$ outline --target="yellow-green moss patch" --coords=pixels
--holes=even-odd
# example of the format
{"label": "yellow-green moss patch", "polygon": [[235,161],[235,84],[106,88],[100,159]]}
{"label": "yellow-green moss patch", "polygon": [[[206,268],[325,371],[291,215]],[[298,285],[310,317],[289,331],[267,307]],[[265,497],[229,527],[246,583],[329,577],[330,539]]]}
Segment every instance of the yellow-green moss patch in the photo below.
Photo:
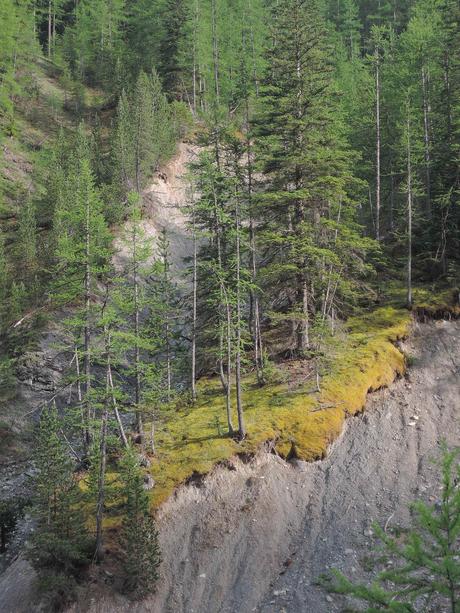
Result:
{"label": "yellow-green moss patch", "polygon": [[368,392],[389,384],[405,370],[404,356],[393,344],[408,334],[411,318],[407,311],[386,307],[363,316],[351,319],[347,324],[348,332],[332,343],[330,363],[322,379],[320,392],[311,390],[312,382],[292,391],[287,383],[257,387],[253,378],[248,376],[244,383],[245,420],[248,433],[247,439],[241,445],[223,434],[226,428],[224,399],[218,380],[203,381],[199,387],[199,398],[195,405],[169,409],[156,433],[158,454],[153,460],[151,469],[156,485],[152,492],[153,506],[157,506],[167,499],[176,487],[195,473],[206,474],[218,463],[240,453],[253,453],[266,441],[273,441],[277,451],[284,457],[293,454],[302,459],[309,460],[324,457],[329,444],[340,434],[345,417],[363,409]]}

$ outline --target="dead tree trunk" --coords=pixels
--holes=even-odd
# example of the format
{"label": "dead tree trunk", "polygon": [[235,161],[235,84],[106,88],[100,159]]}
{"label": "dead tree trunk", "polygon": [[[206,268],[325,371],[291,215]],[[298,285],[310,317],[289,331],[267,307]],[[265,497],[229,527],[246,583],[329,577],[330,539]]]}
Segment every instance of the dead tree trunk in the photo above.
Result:
{"label": "dead tree trunk", "polygon": [[142,414],[140,409],[141,397],[141,382],[140,359],[140,314],[139,285],[139,271],[137,226],[133,231],[133,280],[133,285],[135,320],[134,324],[135,340],[135,393],[136,415],[137,428],[141,447],[144,443],[144,432]]}
{"label": "dead tree trunk", "polygon": [[198,258],[197,251],[196,225],[194,204],[192,204],[193,208],[192,213],[193,250],[193,261],[192,265],[193,269],[192,276],[192,328],[191,335],[192,333],[191,344],[191,384],[192,400],[195,401],[197,396],[196,387],[196,364],[197,320],[197,258]]}

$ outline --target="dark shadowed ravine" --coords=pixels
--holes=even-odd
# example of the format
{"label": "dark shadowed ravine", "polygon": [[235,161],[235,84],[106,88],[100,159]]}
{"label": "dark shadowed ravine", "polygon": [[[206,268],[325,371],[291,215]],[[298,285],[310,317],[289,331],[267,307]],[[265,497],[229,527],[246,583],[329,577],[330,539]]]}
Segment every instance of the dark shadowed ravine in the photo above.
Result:
{"label": "dark shadowed ravine", "polygon": [[[458,444],[460,437],[460,323],[443,321],[415,326],[412,338],[402,348],[412,357],[408,375],[389,388],[369,396],[366,412],[348,421],[343,435],[331,448],[327,459],[321,462],[291,464],[264,452],[247,464],[238,459],[230,466],[218,468],[199,485],[183,486],[163,507],[159,521],[164,560],[158,594],[136,605],[113,595],[110,588],[87,588],[72,610],[111,613],[126,611],[163,613],[331,613],[342,609],[340,597],[326,595],[315,583],[315,579],[328,568],[337,567],[353,578],[365,578],[364,561],[372,545],[372,522],[407,525],[409,520],[408,504],[417,496],[433,502],[439,493],[436,467],[432,460],[438,456],[440,443],[445,439],[449,445]],[[24,561],[18,559],[0,581],[0,612],[33,611],[33,598],[30,592],[30,571]]]}

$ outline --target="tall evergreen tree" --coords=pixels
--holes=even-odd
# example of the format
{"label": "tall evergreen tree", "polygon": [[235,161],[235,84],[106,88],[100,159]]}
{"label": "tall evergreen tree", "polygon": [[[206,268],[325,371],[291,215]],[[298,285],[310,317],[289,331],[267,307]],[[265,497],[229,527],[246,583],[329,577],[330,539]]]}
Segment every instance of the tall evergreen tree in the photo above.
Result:
{"label": "tall evergreen tree", "polygon": [[[353,206],[350,196],[354,183],[350,168],[351,155],[344,138],[331,73],[331,66],[327,60],[327,37],[319,12],[313,5],[302,0],[283,0],[273,11],[272,43],[267,56],[268,67],[261,95],[261,110],[258,119],[258,144],[265,184],[258,196],[260,221],[262,225],[266,264],[263,273],[275,294],[272,299],[280,318],[292,322],[293,348],[298,355],[304,354],[310,348],[310,329],[314,314],[320,307],[321,301],[329,316],[339,295],[335,291],[347,277],[356,275],[351,266],[351,253],[361,254],[365,248],[353,224]],[[348,267],[339,261],[334,245],[349,241]],[[332,283],[334,290],[329,296],[324,285],[330,286],[328,268],[336,280]],[[345,258],[347,249],[343,248]]]}
{"label": "tall evergreen tree", "polygon": [[90,422],[93,411],[91,403],[92,368],[91,363],[92,339],[95,297],[99,292],[98,278],[107,267],[110,255],[110,237],[102,211],[102,206],[90,166],[87,144],[81,130],[77,137],[76,147],[72,149],[65,171],[65,189],[69,199],[61,202],[54,214],[54,226],[58,236],[55,255],[56,263],[55,271],[58,276],[58,280],[52,289],[52,295],[55,300],[64,304],[79,301],[82,305],[77,315],[70,322],[77,336],[82,335],[84,398],[85,408],[84,437],[88,445],[90,437]]}
{"label": "tall evergreen tree", "polygon": [[89,541],[82,515],[82,501],[73,466],[61,434],[62,427],[55,406],[43,410],[38,430],[35,451],[35,459],[37,471],[35,479],[36,493],[34,512],[37,522],[37,526],[28,556],[38,573],[44,590],[52,600],[52,606],[68,601],[74,590],[76,579],[89,562]]}
{"label": "tall evergreen tree", "polygon": [[154,69],[149,77],[142,71],[131,94],[127,94],[123,92],[119,101],[117,126],[114,142],[114,155],[117,162],[118,174],[127,192],[134,190],[140,195],[145,186],[145,182],[158,169],[158,165],[173,152],[175,147],[173,127],[166,98],[162,91],[161,84],[157,74]]}
{"label": "tall evergreen tree", "polygon": [[189,18],[188,11],[188,4],[187,0],[166,0],[163,10],[162,19],[162,26],[163,34],[160,46],[160,58],[159,71],[161,75],[164,89],[170,98],[183,99],[186,95],[184,78],[182,74],[182,70],[180,53],[181,49],[181,41],[184,35],[186,24]]}
{"label": "tall evergreen tree", "polygon": [[158,568],[161,562],[161,555],[158,540],[158,533],[149,510],[149,500],[148,495],[144,488],[144,478],[136,453],[132,448],[128,448],[124,455],[121,466],[121,477],[125,499],[125,517],[121,537],[121,544],[124,552],[125,588],[128,593],[138,598],[145,596],[155,588],[155,584],[158,579]]}

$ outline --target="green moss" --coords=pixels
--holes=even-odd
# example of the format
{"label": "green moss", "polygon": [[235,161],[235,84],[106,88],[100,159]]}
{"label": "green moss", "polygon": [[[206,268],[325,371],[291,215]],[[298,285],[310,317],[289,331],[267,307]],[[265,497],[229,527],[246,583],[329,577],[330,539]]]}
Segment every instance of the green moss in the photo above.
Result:
{"label": "green moss", "polygon": [[328,372],[322,379],[321,391],[312,393],[305,386],[290,392],[287,382],[259,388],[251,376],[244,381],[245,418],[248,434],[247,438],[241,445],[228,437],[219,435],[217,421],[225,429],[225,407],[219,381],[207,380],[199,385],[199,398],[196,405],[169,409],[157,431],[158,455],[153,459],[151,471],[157,485],[152,492],[152,505],[156,507],[168,498],[175,488],[195,473],[207,473],[218,463],[240,453],[253,453],[267,441],[273,441],[277,452],[284,457],[294,455],[307,461],[324,457],[330,443],[340,434],[345,418],[363,409],[368,391],[390,384],[397,375],[405,371],[404,355],[394,346],[394,342],[408,335],[411,317],[407,311],[386,307],[348,321],[348,333],[333,343],[330,349],[332,355]]}
{"label": "green moss", "polygon": [[[428,316],[434,316],[438,313],[443,314],[449,314],[455,317],[460,317],[460,305],[458,301],[459,292],[458,288],[447,287],[444,285],[431,284],[433,285],[420,286],[413,288],[413,309],[419,312],[423,312]],[[405,287],[399,283],[389,283],[385,289],[385,296],[387,301],[396,307],[404,307],[406,302],[406,296],[407,292]]]}

